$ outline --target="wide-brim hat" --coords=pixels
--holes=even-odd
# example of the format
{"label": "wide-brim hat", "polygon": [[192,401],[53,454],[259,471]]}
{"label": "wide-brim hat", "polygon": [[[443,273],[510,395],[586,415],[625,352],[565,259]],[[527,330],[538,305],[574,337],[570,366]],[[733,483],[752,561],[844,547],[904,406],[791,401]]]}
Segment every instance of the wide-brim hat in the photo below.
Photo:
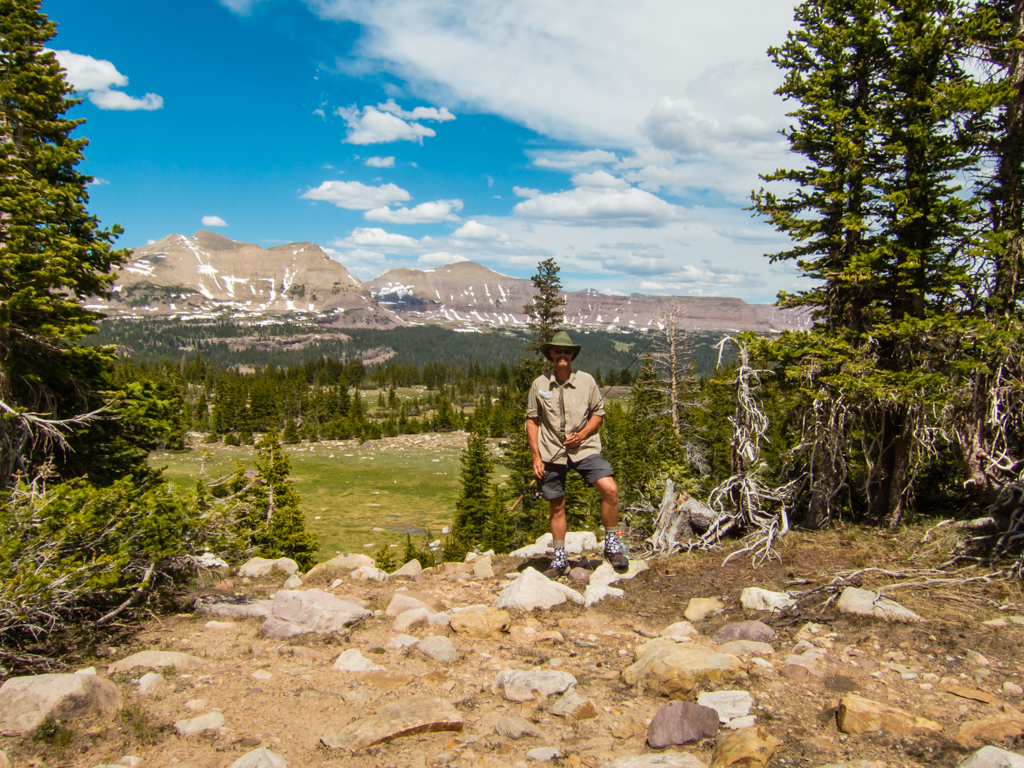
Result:
{"label": "wide-brim hat", "polygon": [[564,331],[558,331],[550,342],[544,344],[541,348],[543,355],[549,360],[551,360],[550,351],[551,347],[561,347],[573,349],[573,354],[571,359],[575,360],[581,349],[581,345],[573,343],[568,334]]}

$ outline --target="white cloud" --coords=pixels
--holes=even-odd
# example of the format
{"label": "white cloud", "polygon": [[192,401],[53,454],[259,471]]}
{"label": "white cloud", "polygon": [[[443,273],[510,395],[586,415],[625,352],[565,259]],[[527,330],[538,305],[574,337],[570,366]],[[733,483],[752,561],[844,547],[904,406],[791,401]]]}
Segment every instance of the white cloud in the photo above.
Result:
{"label": "white cloud", "polygon": [[[366,30],[351,56],[377,71],[385,69],[405,80],[405,88],[430,100],[469,105],[476,111],[501,115],[551,137],[599,147],[637,147],[637,126],[661,97],[689,97],[703,114],[723,118],[716,105],[746,85],[741,71],[732,72],[733,79],[706,92],[687,94],[687,89],[720,65],[753,60],[764,61],[767,47],[782,43],[792,26],[793,0],[767,0],[727,8],[695,0],[637,0],[625,7],[619,0],[592,0],[583,14],[573,0],[480,0],[471,4],[446,0],[304,0],[320,17],[358,23]],[[767,95],[780,115],[784,110],[769,87]]]}
{"label": "white cloud", "polygon": [[77,92],[87,94],[89,101],[102,110],[119,111],[152,111],[161,109],[164,103],[162,97],[154,93],[148,93],[140,99],[112,88],[128,86],[129,79],[119,72],[110,61],[72,52],[68,50],[54,50],[53,53],[61,67],[65,70],[66,79]]}
{"label": "white cloud", "polygon": [[203,226],[216,227],[225,227],[230,226],[220,216],[212,215],[202,216],[201,222]]}
{"label": "white cloud", "polygon": [[129,81],[127,77],[121,74],[110,61],[99,59],[65,50],[54,50],[53,52],[60,65],[66,72],[66,79],[79,92],[98,90],[105,90],[115,86],[120,87],[127,86]]}
{"label": "white cloud", "polygon": [[468,260],[465,256],[443,252],[438,252],[428,253],[420,255],[417,260],[421,265],[428,266],[439,266]]}
{"label": "white cloud", "polygon": [[578,187],[592,187],[624,190],[629,188],[630,184],[623,179],[614,176],[602,170],[591,173],[579,173],[572,176],[572,183]]}
{"label": "white cloud", "polygon": [[391,156],[385,157],[374,156],[366,158],[365,163],[368,167],[387,168],[392,168],[395,164],[395,157]]}
{"label": "white cloud", "polygon": [[95,186],[108,185],[111,183],[107,180],[99,177],[94,177],[89,183],[90,186]]}
{"label": "white cloud", "polygon": [[415,238],[388,232],[381,228],[371,227],[356,228],[348,238],[343,241],[334,241],[339,245],[352,245],[367,248],[415,248],[421,244]]}
{"label": "white cloud", "polygon": [[411,199],[410,193],[390,182],[376,187],[365,185],[359,182],[325,181],[317,188],[306,191],[300,198],[329,202],[340,208],[352,210],[369,210],[387,206],[396,202],[403,202]]}
{"label": "white cloud", "polygon": [[389,99],[385,104],[378,103],[377,107],[381,110],[392,114],[404,120],[418,121],[423,120],[439,122],[444,122],[457,119],[445,106],[440,109],[430,107],[416,107],[411,111],[404,111],[393,99]]}
{"label": "white cloud", "polygon": [[348,133],[344,142],[359,145],[387,143],[398,141],[415,141],[422,145],[424,137],[433,137],[437,135],[433,129],[420,124],[417,120],[425,120],[443,122],[456,119],[446,108],[415,107],[411,112],[404,111],[392,99],[385,103],[375,106],[367,105],[361,110],[355,105],[336,109],[334,113],[344,119],[348,127]]}
{"label": "white cloud", "polygon": [[572,180],[580,186],[569,191],[546,194],[534,194],[513,208],[513,214],[526,219],[551,222],[569,226],[623,227],[633,226],[659,227],[670,221],[682,218],[682,210],[648,192],[630,187],[628,183],[603,171],[590,174],[577,174]]}
{"label": "white cloud", "polygon": [[463,202],[457,199],[422,203],[410,209],[405,207],[393,210],[386,207],[375,208],[366,212],[364,216],[367,220],[398,224],[412,224],[435,223],[445,221],[458,221],[462,220],[453,211],[462,210]]}
{"label": "white cloud", "polygon": [[514,194],[519,197],[528,198],[532,199],[540,195],[540,191],[536,189],[514,186],[513,189]]}
{"label": "white cloud", "polygon": [[133,97],[123,92],[114,90],[100,90],[89,92],[88,97],[93,104],[102,110],[119,111],[155,111],[163,108],[164,101],[162,97],[154,93],[148,93],[141,99]]}
{"label": "white cloud", "polygon": [[240,15],[249,16],[253,8],[264,0],[219,0],[220,4],[225,7]]}
{"label": "white cloud", "polygon": [[596,164],[611,163],[617,160],[615,153],[603,150],[595,149],[596,150],[580,151],[550,152],[534,159],[533,164],[539,167],[555,169],[569,169],[580,168]]}
{"label": "white cloud", "polygon": [[464,224],[453,232],[451,236],[454,238],[460,238],[472,240],[506,242],[510,240],[510,236],[497,228],[480,223],[475,220],[469,220]]}

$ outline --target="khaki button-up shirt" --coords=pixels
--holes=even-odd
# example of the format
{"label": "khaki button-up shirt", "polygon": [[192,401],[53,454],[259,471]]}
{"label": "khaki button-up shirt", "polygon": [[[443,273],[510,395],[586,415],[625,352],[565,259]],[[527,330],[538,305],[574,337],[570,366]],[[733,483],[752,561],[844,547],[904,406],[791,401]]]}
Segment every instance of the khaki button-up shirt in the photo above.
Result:
{"label": "khaki button-up shirt", "polygon": [[[534,380],[529,393],[526,413],[527,419],[539,419],[538,446],[541,458],[546,463],[566,464],[567,456],[575,463],[602,450],[598,431],[589,436],[575,449],[563,450],[563,441],[567,435],[584,427],[593,415],[604,416],[603,402],[594,378],[586,372],[574,371],[564,383],[559,383],[553,373],[544,374]],[[564,434],[559,431],[564,422]],[[564,401],[564,421],[562,407]]]}

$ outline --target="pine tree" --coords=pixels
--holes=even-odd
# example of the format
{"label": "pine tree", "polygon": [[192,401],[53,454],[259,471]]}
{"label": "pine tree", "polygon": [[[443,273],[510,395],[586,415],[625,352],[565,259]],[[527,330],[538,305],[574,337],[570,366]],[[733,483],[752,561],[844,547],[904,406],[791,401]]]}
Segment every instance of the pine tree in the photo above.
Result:
{"label": "pine tree", "polygon": [[943,353],[936,342],[954,322],[958,293],[971,282],[967,259],[979,213],[978,198],[962,188],[962,180],[978,168],[981,124],[978,95],[964,69],[958,24],[959,6],[939,0],[806,0],[795,11],[801,27],[772,55],[787,76],[778,93],[799,103],[793,128],[787,133],[792,149],[808,160],[804,170],[777,171],[763,178],[795,183],[795,191],[781,198],[762,191],[754,194],[754,207],[794,240],[794,247],[773,256],[773,260],[795,260],[801,272],[819,282],[796,296],[780,296],[784,303],[810,307],[819,323],[809,336],[784,338],[785,354],[797,363],[792,377],[806,382],[806,400],[815,446],[809,468],[822,508],[811,510],[812,521],[831,518],[831,506],[847,476],[848,426],[846,404],[855,403],[865,429],[879,437],[869,445],[861,476],[873,518],[898,525],[912,496],[925,405],[937,403],[945,384]]}
{"label": "pine tree", "polygon": [[[52,52],[44,50],[57,28],[39,9],[40,0],[0,0],[0,263],[0,406],[7,412],[0,422],[0,489],[7,488],[15,471],[29,471],[47,455],[46,445],[29,413],[41,414],[50,419],[68,419],[103,404],[96,394],[100,379],[113,362],[112,348],[79,345],[78,341],[95,330],[96,314],[82,306],[89,297],[105,297],[112,280],[111,269],[124,261],[127,253],[110,248],[121,228],[103,229],[87,210],[89,177],[76,170],[88,141],[70,135],[84,121],[66,119],[66,111],[81,101],[68,97],[71,91]],[[88,441],[74,447],[88,453]]]}
{"label": "pine tree", "polygon": [[314,564],[318,545],[316,536],[306,531],[304,517],[299,509],[299,498],[290,480],[290,463],[283,451],[277,434],[271,430],[262,438],[257,446],[254,475],[249,475],[239,463],[230,483],[233,492],[238,493],[248,512],[240,518],[240,534],[248,538],[250,545],[258,555],[271,558],[285,556],[294,559],[304,572]]}
{"label": "pine tree", "polygon": [[455,507],[455,513],[451,531],[445,550],[445,559],[460,559],[468,549],[480,543],[483,539],[492,497],[490,479],[493,463],[485,435],[480,433],[471,433],[461,457],[462,469],[460,475],[461,488]]}
{"label": "pine tree", "polygon": [[564,312],[565,300],[561,295],[561,282],[558,274],[560,269],[552,257],[539,262],[537,273],[531,277],[536,293],[531,304],[526,305],[523,309],[528,318],[528,326],[532,334],[532,340],[527,346],[527,351],[539,351],[544,344],[550,341],[564,321]]}
{"label": "pine tree", "polygon": [[284,444],[294,444],[299,443],[301,439],[299,431],[295,422],[293,419],[287,419],[281,438],[281,442]]}

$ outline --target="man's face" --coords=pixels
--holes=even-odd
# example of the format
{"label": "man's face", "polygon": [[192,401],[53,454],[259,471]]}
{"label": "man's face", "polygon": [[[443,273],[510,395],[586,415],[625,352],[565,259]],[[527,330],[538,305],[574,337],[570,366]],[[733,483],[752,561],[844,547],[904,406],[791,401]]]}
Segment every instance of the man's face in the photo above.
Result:
{"label": "man's face", "polygon": [[548,351],[552,359],[556,364],[564,362],[567,363],[572,361],[574,350],[569,348],[561,347],[553,347]]}

